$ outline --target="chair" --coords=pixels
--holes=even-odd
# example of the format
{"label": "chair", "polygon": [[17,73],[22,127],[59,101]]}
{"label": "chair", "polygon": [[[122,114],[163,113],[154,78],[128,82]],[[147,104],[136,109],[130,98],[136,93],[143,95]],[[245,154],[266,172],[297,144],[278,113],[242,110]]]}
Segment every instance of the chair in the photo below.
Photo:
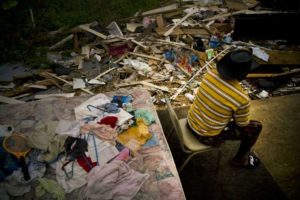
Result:
{"label": "chair", "polygon": [[216,172],[218,169],[220,158],[220,149],[221,148],[217,147],[208,146],[202,143],[196,138],[188,127],[187,120],[187,118],[179,119],[178,118],[173,108],[172,107],[169,99],[166,99],[167,108],[170,116],[173,127],[169,133],[168,137],[167,135],[167,139],[169,138],[174,131],[175,130],[178,139],[181,147],[182,151],[190,155],[188,155],[188,156],[178,170],[180,174],[184,168],[193,157],[201,153],[203,153],[212,150],[218,149],[218,156]]}

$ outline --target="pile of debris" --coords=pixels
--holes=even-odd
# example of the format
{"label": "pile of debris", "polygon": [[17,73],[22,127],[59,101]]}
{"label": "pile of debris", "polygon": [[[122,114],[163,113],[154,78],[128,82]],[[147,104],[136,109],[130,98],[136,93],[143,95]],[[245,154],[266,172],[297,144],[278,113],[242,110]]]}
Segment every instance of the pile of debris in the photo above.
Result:
{"label": "pile of debris", "polygon": [[[36,99],[59,97],[69,97],[85,94],[93,95],[97,93],[115,90],[122,87],[144,87],[151,91],[153,101],[157,106],[165,103],[165,96],[169,97],[178,105],[189,104],[188,99],[192,101],[195,90],[201,80],[201,75],[208,70],[215,68],[215,63],[230,50],[234,48],[251,48],[256,60],[261,66],[258,70],[248,75],[247,79],[242,83],[252,98],[264,98],[275,95],[280,95],[292,92],[299,91],[299,75],[300,55],[299,46],[287,46],[286,40],[261,40],[261,38],[249,40],[251,33],[245,33],[246,28],[241,26],[241,22],[262,15],[273,16],[279,14],[280,16],[293,15],[293,12],[274,11],[262,9],[257,1],[253,0],[241,1],[241,2],[226,0],[224,4],[219,1],[198,1],[182,4],[175,3],[167,6],[141,13],[129,18],[115,21],[104,27],[97,22],[80,25],[72,29],[67,37],[50,47],[47,57],[52,63],[51,69],[40,69],[34,70],[18,65],[6,65],[0,68],[1,93],[0,102],[5,103],[19,103]],[[62,50],[71,43],[73,44],[73,49]],[[293,51],[288,51],[290,47]]]}

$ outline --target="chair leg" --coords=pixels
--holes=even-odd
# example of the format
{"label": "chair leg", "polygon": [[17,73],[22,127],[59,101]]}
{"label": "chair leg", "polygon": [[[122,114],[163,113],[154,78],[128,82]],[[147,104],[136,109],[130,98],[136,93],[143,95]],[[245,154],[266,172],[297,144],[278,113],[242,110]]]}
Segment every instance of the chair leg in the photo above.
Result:
{"label": "chair leg", "polygon": [[168,133],[166,136],[166,138],[168,141],[174,131],[174,127],[172,127],[172,128]]}
{"label": "chair leg", "polygon": [[217,175],[219,168],[221,157],[221,150],[222,149],[218,148],[218,155],[216,168],[215,172]]}
{"label": "chair leg", "polygon": [[188,163],[193,157],[199,153],[202,153],[200,152],[195,152],[188,155],[188,156],[180,167],[178,171],[180,174],[181,172]]}

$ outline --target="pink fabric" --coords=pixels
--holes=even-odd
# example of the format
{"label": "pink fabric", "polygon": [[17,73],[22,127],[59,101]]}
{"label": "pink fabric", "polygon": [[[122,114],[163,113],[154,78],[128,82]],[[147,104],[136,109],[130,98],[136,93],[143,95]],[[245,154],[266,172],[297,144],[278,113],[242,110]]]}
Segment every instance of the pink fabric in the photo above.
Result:
{"label": "pink fabric", "polygon": [[101,166],[97,166],[92,169],[88,175],[87,179],[86,196],[91,199],[96,200],[112,200],[110,199],[119,200],[128,200],[133,198],[139,190],[143,184],[149,176],[148,174],[142,174],[130,168],[124,161],[115,160],[110,163]]}
{"label": "pink fabric", "polygon": [[103,140],[110,141],[116,142],[115,141],[117,137],[117,133],[115,129],[111,128],[111,126],[110,125],[98,124],[85,124],[81,126],[81,133],[84,134],[92,133],[93,134],[97,137]]}
{"label": "pink fabric", "polygon": [[130,150],[128,148],[124,148],[120,153],[114,160],[118,160],[127,161],[129,158],[130,154]]}

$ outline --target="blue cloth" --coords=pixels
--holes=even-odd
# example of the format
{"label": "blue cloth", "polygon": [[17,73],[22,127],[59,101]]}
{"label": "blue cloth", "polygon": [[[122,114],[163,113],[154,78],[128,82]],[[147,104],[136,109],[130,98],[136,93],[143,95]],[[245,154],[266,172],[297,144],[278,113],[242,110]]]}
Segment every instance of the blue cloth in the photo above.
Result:
{"label": "blue cloth", "polygon": [[151,138],[143,145],[143,147],[148,148],[155,146],[157,146],[159,141],[158,141],[157,137],[155,133],[153,133]]}
{"label": "blue cloth", "polygon": [[143,109],[137,109],[134,114],[135,115],[135,119],[142,118],[147,126],[148,125],[149,125],[153,123],[154,121],[155,123],[155,118],[151,112],[147,110]]}
{"label": "blue cloth", "polygon": [[19,165],[19,161],[17,158],[6,151],[5,150],[2,145],[3,143],[3,137],[1,137],[0,140],[1,145],[0,146],[0,181],[4,181],[6,177],[13,173],[13,171],[17,170],[21,167]]}

